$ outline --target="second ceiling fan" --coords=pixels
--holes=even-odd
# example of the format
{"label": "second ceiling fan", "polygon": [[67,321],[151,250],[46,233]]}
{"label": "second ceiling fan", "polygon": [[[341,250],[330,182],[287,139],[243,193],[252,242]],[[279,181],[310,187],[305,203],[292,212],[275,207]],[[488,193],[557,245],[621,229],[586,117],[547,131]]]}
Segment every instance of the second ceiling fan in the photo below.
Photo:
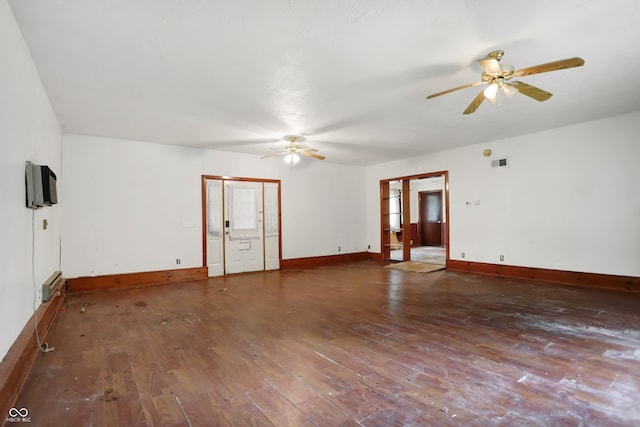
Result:
{"label": "second ceiling fan", "polygon": [[324,156],[314,153],[319,151],[313,148],[304,148],[297,142],[300,138],[296,136],[287,136],[284,138],[290,142],[286,145],[284,150],[277,154],[264,156],[261,158],[266,158],[276,156],[283,156],[286,163],[293,165],[297,164],[300,160],[300,156],[304,156],[312,158],[319,160],[323,160],[326,158]]}
{"label": "second ceiling fan", "polygon": [[503,64],[499,62],[504,54],[503,50],[497,50],[488,54],[487,58],[481,59],[476,62],[484,69],[481,75],[481,81],[467,84],[450,89],[427,96],[427,100],[459,90],[484,84],[489,85],[475,97],[463,113],[468,114],[475,112],[480,105],[486,98],[488,102],[495,103],[497,95],[500,90],[509,98],[518,92],[538,101],[544,101],[552,97],[551,93],[520,81],[510,81],[514,77],[520,77],[584,65],[584,59],[577,57],[569,58],[552,62],[516,70],[512,65]]}

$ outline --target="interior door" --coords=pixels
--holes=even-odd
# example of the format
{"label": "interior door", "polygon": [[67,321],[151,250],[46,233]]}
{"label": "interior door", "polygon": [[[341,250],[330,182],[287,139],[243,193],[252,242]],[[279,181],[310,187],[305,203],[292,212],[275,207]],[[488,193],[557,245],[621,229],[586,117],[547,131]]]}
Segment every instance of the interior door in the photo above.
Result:
{"label": "interior door", "polygon": [[260,271],[265,269],[264,256],[263,192],[263,186],[262,182],[238,181],[224,181],[224,192],[225,266],[225,272],[229,274],[254,271]]}
{"label": "interior door", "polygon": [[280,218],[279,205],[280,195],[279,183],[269,182],[264,182],[264,188],[264,248],[265,252],[264,256],[265,266],[265,270],[276,270],[280,268],[279,260],[280,258]]}
{"label": "interior door", "polygon": [[419,193],[420,238],[421,246],[442,246],[442,191],[428,191]]}
{"label": "interior door", "polygon": [[206,238],[208,277],[224,275],[224,232],[223,209],[223,188],[221,180],[211,180],[207,179],[205,182],[206,187]]}

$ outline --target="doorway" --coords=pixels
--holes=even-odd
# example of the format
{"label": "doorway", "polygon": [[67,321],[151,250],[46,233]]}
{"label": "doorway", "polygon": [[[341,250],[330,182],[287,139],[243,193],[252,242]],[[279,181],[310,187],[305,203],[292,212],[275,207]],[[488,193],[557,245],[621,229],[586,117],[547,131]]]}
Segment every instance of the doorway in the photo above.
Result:
{"label": "doorway", "polygon": [[443,215],[442,191],[422,191],[418,193],[418,209],[419,213],[418,228],[420,231],[419,237],[420,246],[442,246],[443,242],[443,225],[442,221]]}
{"label": "doorway", "polygon": [[208,176],[202,176],[203,225],[203,265],[207,267],[209,277],[238,273],[279,269],[281,257],[280,220],[280,182],[275,180],[265,180]]}
{"label": "doorway", "polygon": [[381,240],[382,258],[383,262],[410,261],[446,265],[449,255],[448,242],[449,225],[448,202],[448,171],[443,171],[380,180],[381,208]]}

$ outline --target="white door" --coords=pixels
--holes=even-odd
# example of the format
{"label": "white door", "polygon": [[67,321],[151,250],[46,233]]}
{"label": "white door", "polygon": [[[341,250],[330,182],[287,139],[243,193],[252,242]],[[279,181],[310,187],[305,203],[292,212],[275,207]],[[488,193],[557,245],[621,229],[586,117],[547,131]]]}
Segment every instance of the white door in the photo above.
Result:
{"label": "white door", "polygon": [[276,270],[280,268],[279,259],[280,259],[279,234],[280,219],[279,210],[279,183],[264,182],[264,226],[265,270]]}
{"label": "white door", "polygon": [[229,274],[265,270],[264,253],[263,195],[263,186],[262,182],[236,181],[224,181],[224,203],[225,249],[224,253],[225,263],[225,272]]}
{"label": "white door", "polygon": [[241,272],[279,269],[280,249],[280,198],[279,183],[271,182],[225,181],[220,179],[205,179],[206,197],[206,244],[208,273],[209,277]]}
{"label": "white door", "polygon": [[219,180],[206,180],[206,234],[207,255],[208,277],[224,275],[224,231],[223,208],[223,181]]}

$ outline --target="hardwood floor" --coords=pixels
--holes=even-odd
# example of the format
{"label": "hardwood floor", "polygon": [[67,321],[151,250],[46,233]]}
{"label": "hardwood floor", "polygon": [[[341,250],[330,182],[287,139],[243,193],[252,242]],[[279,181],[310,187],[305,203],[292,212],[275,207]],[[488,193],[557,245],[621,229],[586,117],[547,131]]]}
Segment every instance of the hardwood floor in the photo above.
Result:
{"label": "hardwood floor", "polygon": [[60,313],[47,340],[56,350],[39,356],[15,408],[28,408],[32,426],[376,426],[433,425],[628,426],[640,424],[640,294],[546,284],[448,272],[424,274],[385,269],[371,261],[302,270],[246,274],[189,283],[69,294],[69,309]]}

